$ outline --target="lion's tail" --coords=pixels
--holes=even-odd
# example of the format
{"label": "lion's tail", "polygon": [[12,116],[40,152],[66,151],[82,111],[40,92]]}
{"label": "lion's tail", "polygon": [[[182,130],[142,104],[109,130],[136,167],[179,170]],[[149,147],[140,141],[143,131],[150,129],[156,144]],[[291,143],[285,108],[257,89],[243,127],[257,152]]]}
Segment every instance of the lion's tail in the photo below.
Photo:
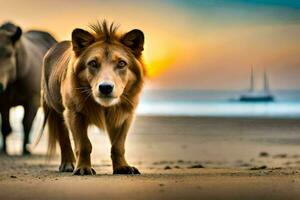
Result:
{"label": "lion's tail", "polygon": [[44,118],[42,127],[38,136],[36,140],[32,146],[32,148],[35,148],[38,144],[43,136],[44,130],[47,124],[48,138],[48,143],[47,154],[48,158],[50,158],[55,154],[56,150],[56,144],[58,140],[58,136],[59,128],[57,125],[56,119],[55,116],[55,111],[54,111],[50,108],[48,106],[42,97],[41,101],[42,107],[44,114]]}
{"label": "lion's tail", "polygon": [[44,104],[42,104],[42,108],[44,113],[44,118],[42,124],[42,126],[36,139],[31,146],[31,149],[37,148],[36,147],[39,143],[43,135],[45,127],[47,123],[48,116],[49,114],[48,109],[46,109],[44,108]]}
{"label": "lion's tail", "polygon": [[53,110],[49,110],[48,113],[48,148],[47,154],[50,158],[55,154],[56,150],[56,145],[58,141],[58,135],[61,130],[59,130],[60,128],[57,121],[57,115],[55,111]]}

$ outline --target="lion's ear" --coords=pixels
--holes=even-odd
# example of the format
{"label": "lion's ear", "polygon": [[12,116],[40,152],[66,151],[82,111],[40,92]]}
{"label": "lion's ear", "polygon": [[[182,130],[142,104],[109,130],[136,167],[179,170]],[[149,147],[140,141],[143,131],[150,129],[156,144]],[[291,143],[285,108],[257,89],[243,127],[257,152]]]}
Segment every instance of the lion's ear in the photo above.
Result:
{"label": "lion's ear", "polygon": [[126,46],[130,48],[135,56],[138,57],[139,57],[144,49],[144,35],[142,31],[137,29],[135,29],[125,34],[121,37],[121,43],[122,43]]}
{"label": "lion's ear", "polygon": [[83,50],[89,46],[93,43],[95,42],[95,37],[90,33],[89,32],[82,29],[74,29],[72,33],[72,42],[73,50],[77,56],[79,56]]}

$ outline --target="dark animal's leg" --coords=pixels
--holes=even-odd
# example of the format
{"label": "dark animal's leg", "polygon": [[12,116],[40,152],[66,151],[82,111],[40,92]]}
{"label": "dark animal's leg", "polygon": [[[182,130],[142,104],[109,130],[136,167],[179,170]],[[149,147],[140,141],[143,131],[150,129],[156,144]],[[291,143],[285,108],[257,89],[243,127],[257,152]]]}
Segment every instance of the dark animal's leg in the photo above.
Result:
{"label": "dark animal's leg", "polygon": [[5,108],[4,110],[1,110],[2,123],[1,132],[2,130],[3,142],[3,146],[1,150],[0,148],[0,152],[4,152],[2,153],[7,154],[7,149],[6,140],[7,136],[11,133],[12,129],[10,125],[9,118],[9,108]]}
{"label": "dark animal's leg", "polygon": [[56,137],[58,141],[60,146],[61,154],[61,163],[59,169],[60,172],[73,172],[74,168],[74,164],[73,164],[75,160],[69,136],[69,133],[67,128],[64,122],[62,115],[57,113],[53,110],[49,112],[48,125],[49,130],[49,134],[56,134],[55,139]]}
{"label": "dark animal's leg", "polygon": [[132,118],[130,118],[126,120],[125,121],[121,126],[117,127],[112,123],[108,123],[107,125],[107,129],[110,137],[110,140],[112,144],[111,151],[111,155],[113,167],[113,174],[140,174],[139,170],[136,168],[129,165],[128,164],[125,158],[125,144],[127,133],[131,124]]}
{"label": "dark animal's leg", "polygon": [[32,105],[28,104],[24,105],[24,114],[23,123],[24,133],[23,150],[23,155],[29,155],[30,153],[31,152],[27,149],[27,145],[29,142],[29,136],[32,124],[38,109],[38,106],[34,105],[35,104],[31,102],[29,102],[33,104]]}

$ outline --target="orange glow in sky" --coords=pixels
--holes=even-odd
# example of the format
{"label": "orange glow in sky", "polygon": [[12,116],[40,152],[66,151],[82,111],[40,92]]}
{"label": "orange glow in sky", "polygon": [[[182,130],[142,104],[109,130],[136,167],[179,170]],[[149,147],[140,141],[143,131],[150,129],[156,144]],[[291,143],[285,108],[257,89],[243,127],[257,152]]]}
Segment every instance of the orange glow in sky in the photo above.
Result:
{"label": "orange glow in sky", "polygon": [[11,0],[4,3],[0,16],[0,22],[9,20],[19,25],[26,30],[34,28],[49,31],[59,40],[70,40],[72,29],[77,28],[88,29],[88,24],[99,20],[106,19],[110,22],[115,22],[120,25],[120,31],[124,32],[136,28],[141,29],[145,34],[145,46],[144,57],[151,83],[155,88],[232,89],[242,89],[248,86],[249,68],[253,66],[259,70],[267,67],[272,87],[279,89],[283,88],[300,88],[300,80],[298,76],[300,72],[300,7],[290,7],[288,3],[276,4],[257,4],[247,0],[209,1],[204,0],[192,1],[160,1],[156,0],[150,1],[90,1],[78,0],[74,1],[62,0],[43,1],[33,0],[22,1],[16,0]]}
{"label": "orange glow in sky", "polygon": [[177,59],[180,55],[180,51],[181,51],[180,47],[173,42],[169,41],[169,43],[164,43],[157,40],[155,43],[155,38],[153,42],[149,41],[149,42],[145,44],[144,58],[146,66],[147,66],[147,73],[150,79],[159,76],[173,66]]}

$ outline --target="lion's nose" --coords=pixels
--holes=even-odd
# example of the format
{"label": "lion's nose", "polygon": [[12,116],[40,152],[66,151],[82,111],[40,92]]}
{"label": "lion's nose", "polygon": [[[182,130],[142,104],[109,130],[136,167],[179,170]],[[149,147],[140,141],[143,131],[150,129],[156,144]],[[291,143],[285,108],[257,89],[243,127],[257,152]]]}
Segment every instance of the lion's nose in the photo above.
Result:
{"label": "lion's nose", "polygon": [[99,86],[99,90],[101,94],[106,95],[110,95],[112,92],[114,88],[114,85],[112,83],[104,82],[105,83],[101,83]]}

